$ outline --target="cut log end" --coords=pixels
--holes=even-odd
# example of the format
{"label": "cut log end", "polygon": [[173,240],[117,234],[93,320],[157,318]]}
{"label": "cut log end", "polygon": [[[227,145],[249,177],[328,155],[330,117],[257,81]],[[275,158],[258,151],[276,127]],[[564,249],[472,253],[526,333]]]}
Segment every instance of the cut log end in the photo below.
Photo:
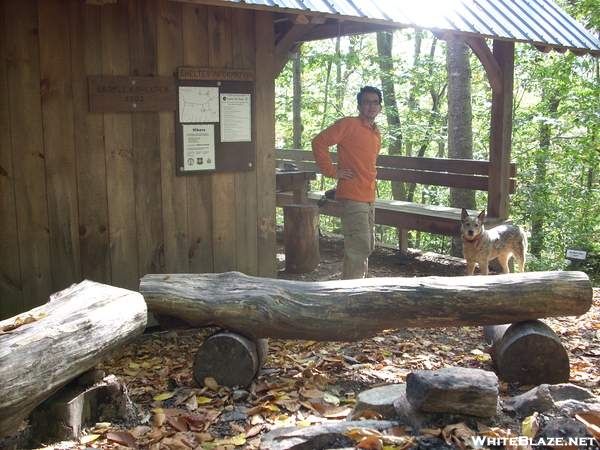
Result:
{"label": "cut log end", "polygon": [[499,378],[508,382],[516,382],[523,384],[539,385],[544,383],[553,384],[568,382],[570,374],[569,358],[566,350],[553,330],[540,320],[515,323],[508,327],[504,325],[485,327],[486,336],[494,340],[491,353]]}
{"label": "cut log end", "polygon": [[247,387],[253,380],[263,363],[267,352],[267,339],[261,339],[256,343],[240,335],[229,332],[220,332],[206,339],[194,357],[193,373],[196,384],[203,386],[207,377],[214,378],[219,385],[231,387],[238,386]]}

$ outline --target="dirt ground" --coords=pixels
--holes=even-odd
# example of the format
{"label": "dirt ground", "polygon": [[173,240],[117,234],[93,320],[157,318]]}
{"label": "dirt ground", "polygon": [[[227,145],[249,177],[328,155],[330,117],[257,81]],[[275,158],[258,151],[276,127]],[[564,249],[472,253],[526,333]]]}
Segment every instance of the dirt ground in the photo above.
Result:
{"label": "dirt ground", "polygon": [[[418,250],[410,249],[406,255],[401,254],[398,250],[388,247],[377,245],[369,260],[369,277],[409,277],[432,276],[457,276],[465,274],[466,266],[463,259],[429,252],[422,252]],[[342,270],[343,246],[343,239],[339,236],[321,236],[320,241],[320,265],[313,271],[306,274],[292,274],[285,272],[285,258],[283,246],[279,243],[277,256],[278,260],[279,278],[303,281],[319,281],[340,279]]]}

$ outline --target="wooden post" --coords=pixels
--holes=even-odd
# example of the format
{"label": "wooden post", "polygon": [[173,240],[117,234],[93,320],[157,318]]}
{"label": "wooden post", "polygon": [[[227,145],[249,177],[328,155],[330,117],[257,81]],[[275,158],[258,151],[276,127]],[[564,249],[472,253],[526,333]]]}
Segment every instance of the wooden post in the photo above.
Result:
{"label": "wooden post", "polygon": [[[261,112],[261,119],[256,121],[256,137],[255,144],[256,152],[257,216],[258,225],[257,230],[258,264],[257,275],[267,277],[274,277],[277,271],[276,263],[275,198],[274,182],[272,174],[275,173],[276,163],[274,152],[275,134],[275,89],[274,82],[275,78],[273,58],[275,37],[274,39],[273,13],[266,11],[255,11],[255,50],[256,85],[255,83],[256,99],[255,110]],[[199,5],[193,5],[195,9]]]}
{"label": "wooden post", "polygon": [[543,383],[554,384],[568,382],[570,373],[569,357],[559,338],[549,326],[539,320],[530,320],[511,324],[488,326],[484,326],[484,334],[487,342],[492,345],[491,354],[498,377],[504,381],[538,385]]}
{"label": "wooden post", "polygon": [[493,57],[496,61],[500,70],[501,81],[493,83],[492,102],[490,130],[489,167],[488,205],[488,216],[503,219],[508,218],[511,145],[513,85],[514,71],[514,43],[495,40],[493,44]]}
{"label": "wooden post", "polygon": [[409,236],[408,234],[409,230],[407,229],[397,228],[398,236],[398,248],[401,254],[406,255],[408,252],[408,244]]}
{"label": "wooden post", "polygon": [[318,265],[320,261],[318,228],[319,220],[319,211],[317,205],[301,204],[292,204],[284,207],[284,242],[286,258],[286,271],[292,273],[305,273],[314,270]]}

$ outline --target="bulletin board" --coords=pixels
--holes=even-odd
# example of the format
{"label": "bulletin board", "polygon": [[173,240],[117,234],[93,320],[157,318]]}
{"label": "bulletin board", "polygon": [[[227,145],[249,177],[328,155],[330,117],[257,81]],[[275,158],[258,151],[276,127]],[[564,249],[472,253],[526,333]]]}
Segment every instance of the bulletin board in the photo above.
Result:
{"label": "bulletin board", "polygon": [[254,80],[236,78],[249,78],[248,72],[230,71],[214,71],[207,69],[180,68],[177,83],[177,107],[175,119],[176,137],[176,166],[178,175],[218,172],[233,172],[254,170],[255,160],[255,109]]}

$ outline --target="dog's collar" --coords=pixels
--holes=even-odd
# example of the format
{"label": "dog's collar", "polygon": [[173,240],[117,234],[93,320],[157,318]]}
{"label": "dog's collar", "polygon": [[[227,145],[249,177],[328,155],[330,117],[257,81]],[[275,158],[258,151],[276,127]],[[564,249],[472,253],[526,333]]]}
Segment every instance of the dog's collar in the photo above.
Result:
{"label": "dog's collar", "polygon": [[481,239],[483,235],[481,233],[472,239],[468,239],[465,237],[463,237],[463,241],[467,243],[469,243],[478,244]]}

